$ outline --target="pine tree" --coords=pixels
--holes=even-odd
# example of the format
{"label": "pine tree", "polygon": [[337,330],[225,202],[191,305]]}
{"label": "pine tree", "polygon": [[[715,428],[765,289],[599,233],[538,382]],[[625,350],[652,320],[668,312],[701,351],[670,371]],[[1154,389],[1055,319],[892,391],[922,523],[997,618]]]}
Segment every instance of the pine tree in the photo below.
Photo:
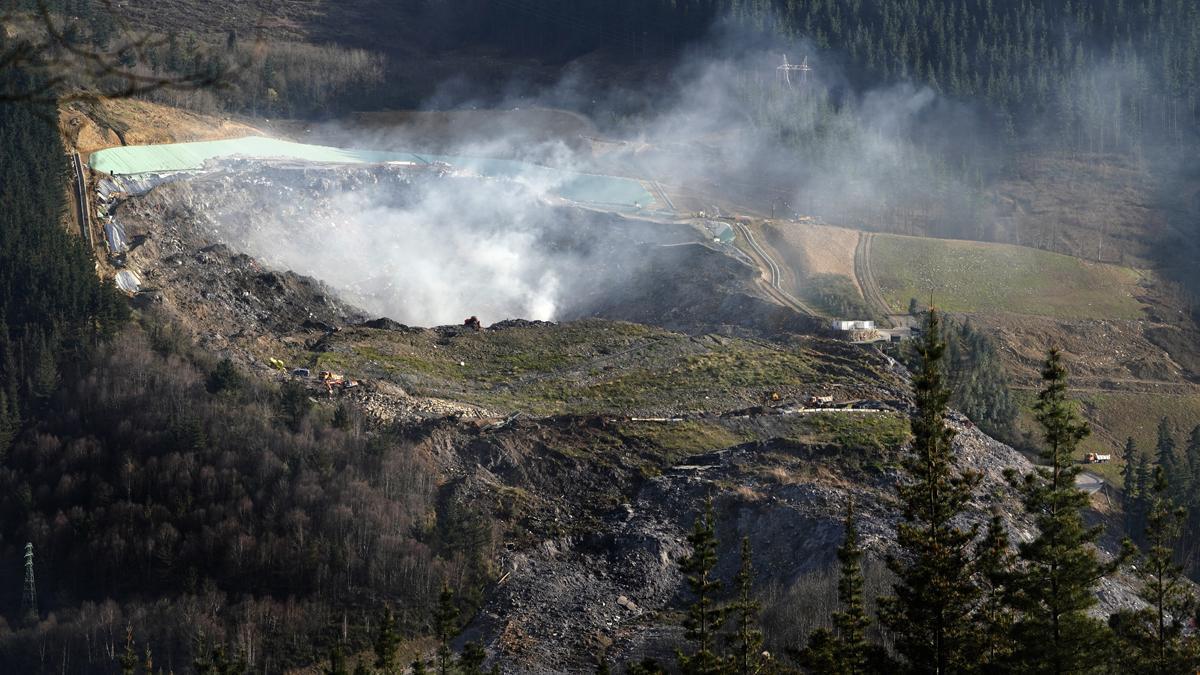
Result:
{"label": "pine tree", "polygon": [[1009,541],[1009,536],[999,512],[994,511],[977,552],[976,571],[982,595],[980,604],[974,616],[975,629],[978,641],[978,670],[983,673],[996,673],[1007,672],[1014,649],[1012,634],[1015,617],[1011,607],[1011,589],[1014,578],[1016,560]]}
{"label": "pine tree", "polygon": [[482,667],[486,659],[486,651],[478,644],[473,642],[469,642],[464,645],[463,650],[458,662],[459,668],[459,672],[463,675],[483,675]]}
{"label": "pine tree", "polygon": [[[1196,425],[1189,434],[1185,452],[1189,474],[1189,489],[1186,501],[1180,504],[1185,507],[1192,510],[1200,508],[1200,425]],[[2,437],[0,437],[0,449],[2,449]]]}
{"label": "pine tree", "polygon": [[1122,507],[1124,515],[1125,529],[1126,535],[1134,538],[1140,527],[1137,512],[1140,500],[1139,488],[1137,475],[1138,453],[1134,439],[1129,436],[1125,444],[1122,456],[1123,463],[1122,472]]}
{"label": "pine tree", "polygon": [[340,645],[336,645],[330,650],[329,659],[329,666],[322,669],[323,675],[350,675],[350,671],[348,670],[344,652]]}
{"label": "pine tree", "polygon": [[410,669],[411,675],[426,675],[427,671],[425,661],[419,658],[412,662]]}
{"label": "pine tree", "polygon": [[741,546],[741,564],[733,582],[738,596],[730,608],[735,614],[735,624],[730,661],[730,672],[746,675],[763,672],[764,658],[762,654],[763,636],[758,624],[758,617],[760,606],[753,594],[753,581],[754,577],[750,539],[744,536]]}
{"label": "pine tree", "polygon": [[799,653],[798,660],[804,667],[815,673],[827,673],[831,675],[853,675],[866,672],[870,655],[870,648],[864,633],[870,622],[865,611],[863,596],[862,551],[859,545],[857,525],[852,502],[848,502],[844,524],[844,539],[837,552],[840,565],[840,575],[838,585],[838,598],[840,609],[832,614],[834,631],[823,628],[814,631],[805,649]]}
{"label": "pine tree", "polygon": [[1145,660],[1152,664],[1156,673],[1196,672],[1197,662],[1188,662],[1182,646],[1184,624],[1195,608],[1195,600],[1188,588],[1182,567],[1175,562],[1174,554],[1186,517],[1184,510],[1173,505],[1167,495],[1168,487],[1165,475],[1161,467],[1156,467],[1152,501],[1146,525],[1146,546],[1136,572],[1142,583],[1139,596],[1148,603],[1152,628],[1152,641],[1146,646]]}
{"label": "pine tree", "polygon": [[10,406],[7,394],[0,388],[0,460],[3,460],[16,435],[18,424],[15,417],[15,413]]}
{"label": "pine tree", "polygon": [[716,594],[720,591],[721,581],[710,577],[717,561],[715,523],[711,496],[706,501],[704,511],[697,517],[692,532],[687,538],[693,552],[680,561],[680,568],[696,601],[689,607],[683,624],[686,639],[694,644],[694,651],[689,655],[677,650],[677,657],[681,672],[692,674],[720,673],[722,662],[716,651],[716,633],[722,622],[723,613],[716,600]]}
{"label": "pine tree", "polygon": [[437,653],[437,663],[439,675],[447,675],[453,670],[453,651],[450,645],[451,640],[457,632],[458,609],[454,602],[454,595],[448,586],[443,586],[434,615],[434,629],[439,642]]}
{"label": "pine tree", "polygon": [[1094,547],[1101,530],[1084,526],[1082,511],[1089,503],[1088,496],[1074,485],[1079,469],[1072,461],[1077,446],[1090,432],[1067,397],[1067,372],[1058,350],[1050,350],[1042,375],[1045,385],[1035,406],[1036,418],[1043,428],[1044,446],[1041,455],[1042,462],[1018,484],[1025,512],[1031,517],[1039,533],[1035,539],[1018,547],[1022,569],[1015,582],[1015,607],[1022,613],[1014,629],[1017,646],[1018,671],[1036,673],[1063,673],[1086,672],[1099,667],[1105,660],[1106,626],[1086,614],[1096,601],[1093,591],[1096,582],[1112,569],[1100,564]]}
{"label": "pine tree", "polygon": [[896,650],[915,672],[944,673],[961,670],[970,664],[973,638],[969,616],[980,594],[972,578],[972,546],[978,528],[956,526],[955,521],[964,511],[981,477],[977,473],[956,471],[952,445],[954,433],[945,423],[949,395],[941,369],[945,347],[937,311],[929,310],[924,342],[919,348],[921,367],[913,381],[916,412],[911,422],[914,439],[903,464],[905,478],[897,485],[905,516],[896,533],[901,555],[889,557],[888,566],[898,577],[894,587],[895,596],[881,601],[881,619],[895,636]]}
{"label": "pine tree", "polygon": [[1174,438],[1172,425],[1164,415],[1160,420],[1157,430],[1156,453],[1157,466],[1162,469],[1172,489],[1172,494],[1177,494],[1176,489],[1180,475],[1178,459],[1176,455],[1176,443]]}
{"label": "pine tree", "polygon": [[373,649],[375,656],[374,668],[383,675],[393,675],[398,672],[397,651],[400,641],[396,628],[395,618],[390,607],[385,607],[381,616],[379,632],[373,645]]}

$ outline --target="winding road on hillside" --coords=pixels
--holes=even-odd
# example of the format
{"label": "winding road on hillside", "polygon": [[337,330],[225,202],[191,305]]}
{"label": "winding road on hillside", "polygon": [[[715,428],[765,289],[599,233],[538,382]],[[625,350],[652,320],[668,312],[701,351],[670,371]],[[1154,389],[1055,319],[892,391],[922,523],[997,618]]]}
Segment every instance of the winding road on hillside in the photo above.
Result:
{"label": "winding road on hillside", "polygon": [[771,297],[785,306],[804,314],[812,316],[819,316],[814,310],[795,298],[782,287],[782,271],[780,267],[762,247],[757,242],[748,226],[737,222],[734,229],[742,235],[749,247],[748,252],[755,263],[767,276],[763,288]]}
{"label": "winding road on hillside", "polygon": [[75,208],[77,209],[81,236],[90,250],[93,245],[90,224],[90,214],[87,196],[87,185],[82,162],[79,153],[71,153],[72,161],[75,178],[74,185]]}
{"label": "winding road on hillside", "polygon": [[893,328],[911,328],[914,323],[914,318],[907,314],[896,314],[888,304],[873,273],[871,261],[872,244],[876,234],[867,232],[861,232],[856,246],[854,258],[854,270],[865,299],[871,309],[878,315],[886,318]]}

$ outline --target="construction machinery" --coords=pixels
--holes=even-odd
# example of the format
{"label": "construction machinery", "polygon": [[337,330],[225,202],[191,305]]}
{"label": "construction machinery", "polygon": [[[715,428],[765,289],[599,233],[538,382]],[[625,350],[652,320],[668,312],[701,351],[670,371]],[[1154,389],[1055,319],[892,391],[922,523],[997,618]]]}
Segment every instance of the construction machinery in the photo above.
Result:
{"label": "construction machinery", "polygon": [[321,371],[319,374],[319,380],[326,388],[328,395],[332,397],[335,391],[344,391],[361,386],[358,381],[346,378],[340,374],[329,371]]}

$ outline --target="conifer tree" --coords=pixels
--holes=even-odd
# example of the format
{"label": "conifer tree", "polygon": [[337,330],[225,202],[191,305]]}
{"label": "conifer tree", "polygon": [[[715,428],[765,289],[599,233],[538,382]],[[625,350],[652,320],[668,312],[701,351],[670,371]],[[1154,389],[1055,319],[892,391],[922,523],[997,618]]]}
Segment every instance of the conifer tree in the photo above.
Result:
{"label": "conifer tree", "polygon": [[451,640],[457,632],[458,609],[454,602],[454,595],[448,586],[443,586],[434,615],[434,624],[435,632],[439,642],[437,653],[437,663],[439,675],[447,675],[453,670],[453,651],[450,645]]}
{"label": "conifer tree", "polygon": [[1122,505],[1126,534],[1131,537],[1135,537],[1140,527],[1137,512],[1140,500],[1137,472],[1138,460],[1138,452],[1133,437],[1127,437],[1122,456],[1123,463],[1122,472]]}
{"label": "conifer tree", "polygon": [[1162,468],[1165,476],[1172,489],[1172,494],[1177,494],[1175,489],[1178,484],[1179,474],[1179,463],[1176,454],[1176,443],[1174,438],[1172,425],[1164,415],[1160,420],[1157,430],[1156,453],[1157,466]]}
{"label": "conifer tree", "polygon": [[977,553],[976,570],[982,595],[980,603],[974,617],[978,642],[978,671],[985,673],[1007,672],[1014,649],[1012,634],[1015,616],[1010,603],[1015,567],[1015,556],[1010,545],[1008,532],[998,511],[993,511],[990,521]]}
{"label": "conifer tree", "polygon": [[863,597],[862,551],[860,546],[852,500],[847,504],[843,542],[837,552],[840,568],[838,587],[839,610],[832,614],[833,630],[822,628],[813,632],[805,649],[799,653],[798,660],[804,667],[815,673],[828,673],[832,675],[853,675],[866,672],[871,651],[864,635],[870,620],[866,615]]}
{"label": "conifer tree", "polygon": [[400,641],[396,628],[395,619],[390,607],[385,607],[381,616],[379,632],[373,646],[375,657],[374,668],[383,675],[393,675],[398,672],[397,651]]}
{"label": "conifer tree", "polygon": [[322,669],[323,675],[350,675],[346,661],[344,651],[340,645],[334,645],[330,651],[329,657],[329,667]]}
{"label": "conifer tree", "polygon": [[1139,595],[1149,606],[1152,640],[1143,647],[1145,660],[1152,664],[1155,673],[1195,672],[1198,663],[1188,661],[1188,656],[1182,647],[1184,625],[1195,607],[1195,600],[1187,587],[1182,567],[1175,562],[1174,553],[1186,516],[1184,510],[1172,504],[1167,493],[1168,487],[1165,475],[1161,467],[1157,467],[1151,505],[1146,524],[1146,545],[1136,572],[1142,584]]}
{"label": "conifer tree", "polygon": [[0,460],[3,460],[12,442],[16,435],[18,425],[15,414],[9,403],[8,397],[4,390],[0,388]]}
{"label": "conifer tree", "polygon": [[901,553],[888,559],[889,568],[897,575],[893,597],[881,601],[881,619],[895,636],[896,650],[914,672],[943,673],[958,671],[969,665],[973,637],[969,617],[980,594],[972,577],[972,546],[978,528],[956,526],[956,518],[964,511],[981,477],[977,473],[956,471],[952,445],[954,433],[945,423],[949,394],[941,369],[945,347],[937,311],[929,310],[924,340],[919,349],[922,364],[913,381],[916,412],[911,422],[913,435],[912,448],[903,462],[905,476],[897,486],[905,517],[896,534]]}
{"label": "conifer tree", "polygon": [[411,675],[426,675],[427,672],[426,665],[423,659],[419,658],[411,662],[410,671]]}
{"label": "conifer tree", "polygon": [[472,642],[468,642],[464,646],[458,662],[460,675],[483,675],[482,667],[486,659],[486,652],[479,644]]}
{"label": "conifer tree", "polygon": [[1094,547],[1101,529],[1085,527],[1081,511],[1088,505],[1088,496],[1074,485],[1079,469],[1072,461],[1076,448],[1090,431],[1067,396],[1067,372],[1058,350],[1050,350],[1042,374],[1045,385],[1035,406],[1036,417],[1043,429],[1044,446],[1041,455],[1041,464],[1017,483],[1026,513],[1033,519],[1039,533],[1035,539],[1018,546],[1022,569],[1015,582],[1015,606],[1021,614],[1015,627],[1017,669],[1022,672],[1059,674],[1091,671],[1105,661],[1106,626],[1086,613],[1096,602],[1092,588],[1113,567],[1100,564]]}
{"label": "conifer tree", "polygon": [[730,672],[742,675],[763,672],[763,635],[758,625],[758,617],[760,605],[753,596],[753,581],[752,552],[749,537],[743,537],[741,545],[741,564],[734,580],[737,597],[730,608],[735,614],[735,628],[732,643],[732,653],[730,659]]}
{"label": "conifer tree", "polygon": [[1186,502],[1179,504],[1191,510],[1200,507],[1200,425],[1195,425],[1189,434],[1185,451],[1189,474],[1189,491]]}
{"label": "conifer tree", "polygon": [[719,673],[722,668],[722,660],[716,652],[716,633],[722,622],[723,612],[717,603],[716,596],[721,587],[721,581],[710,576],[717,562],[715,524],[712,501],[710,496],[706,501],[704,511],[697,517],[692,532],[687,538],[693,552],[680,561],[680,568],[695,599],[684,620],[685,636],[694,646],[694,650],[690,655],[677,650],[677,657],[681,671],[690,674],[702,674]]}

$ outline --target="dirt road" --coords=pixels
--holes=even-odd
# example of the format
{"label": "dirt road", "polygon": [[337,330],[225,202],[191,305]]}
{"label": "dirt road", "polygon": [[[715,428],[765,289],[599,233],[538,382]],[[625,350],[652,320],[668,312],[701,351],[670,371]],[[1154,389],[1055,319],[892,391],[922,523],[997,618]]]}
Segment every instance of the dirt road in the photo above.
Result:
{"label": "dirt road", "polygon": [[871,266],[871,250],[874,233],[863,232],[859,238],[855,252],[854,269],[864,297],[871,309],[881,317],[885,317],[892,327],[898,328],[911,327],[914,318],[906,314],[895,314],[883,296]]}
{"label": "dirt road", "polygon": [[87,185],[82,162],[79,153],[71,153],[74,178],[74,205],[77,212],[81,236],[90,250],[93,245],[90,223],[90,212],[87,194]]}
{"label": "dirt road", "polygon": [[765,274],[767,283],[763,284],[764,290],[774,299],[782,304],[799,312],[813,316],[819,316],[814,310],[795,298],[782,287],[782,272],[780,267],[758,243],[750,230],[745,224],[737,223],[734,230],[740,233],[748,245],[751,257]]}

